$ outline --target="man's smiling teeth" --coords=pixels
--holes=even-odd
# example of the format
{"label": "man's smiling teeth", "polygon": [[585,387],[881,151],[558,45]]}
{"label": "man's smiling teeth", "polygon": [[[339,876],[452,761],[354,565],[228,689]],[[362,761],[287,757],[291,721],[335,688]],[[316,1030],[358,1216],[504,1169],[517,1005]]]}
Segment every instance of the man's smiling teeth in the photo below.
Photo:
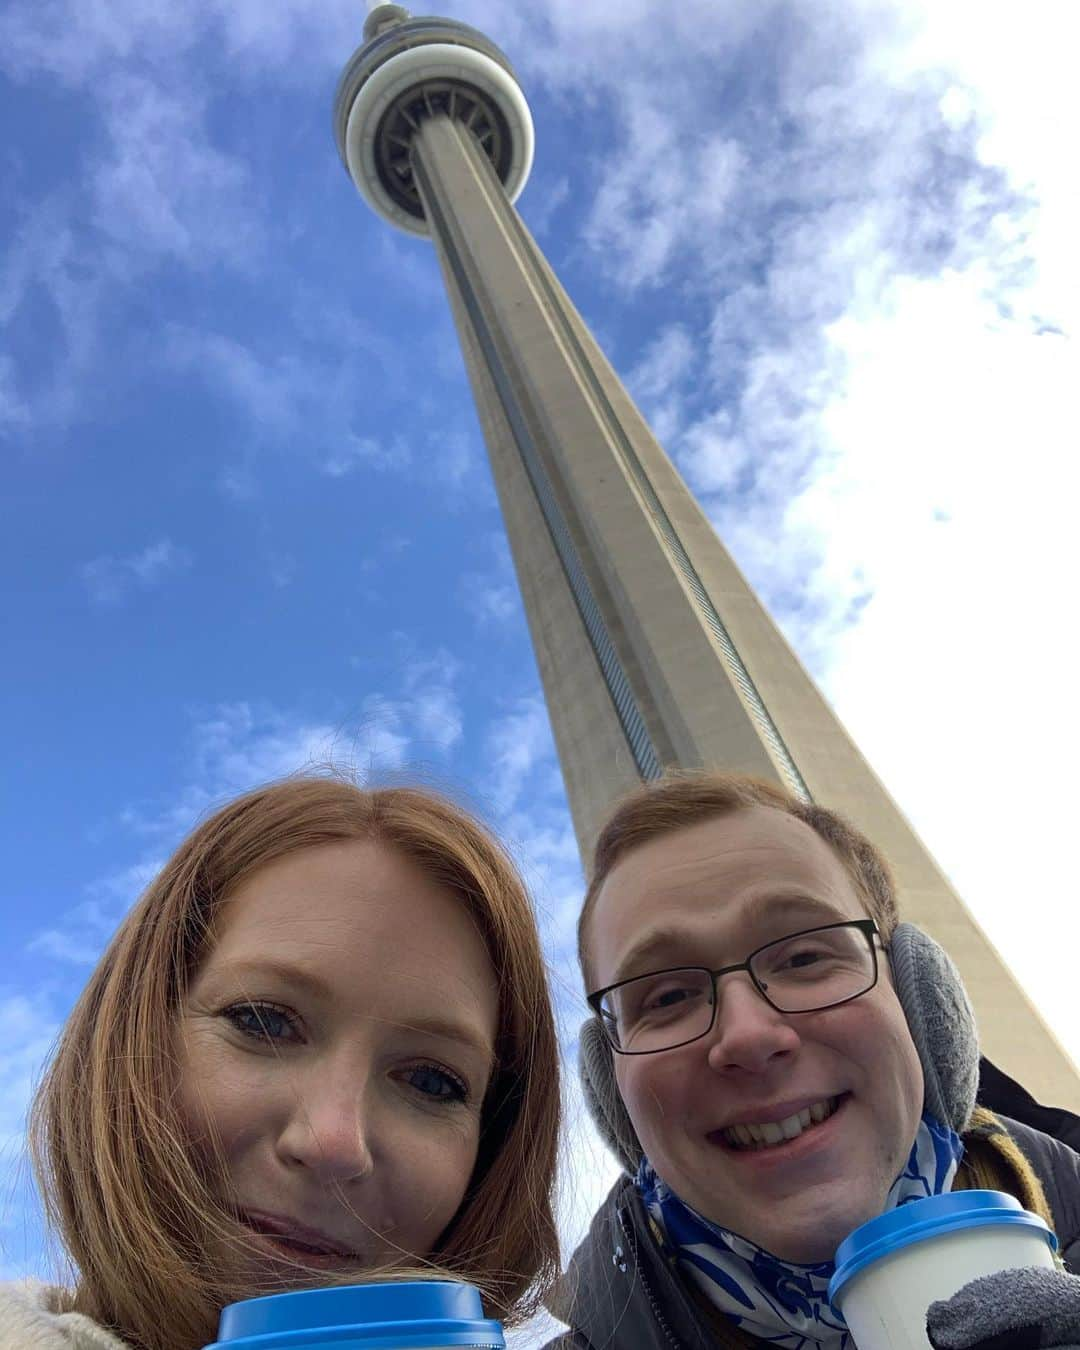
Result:
{"label": "man's smiling teeth", "polygon": [[736,1149],[759,1149],[771,1147],[797,1137],[812,1124],[820,1123],[834,1112],[838,1103],[838,1098],[830,1098],[818,1102],[781,1121],[758,1124],[740,1124],[722,1129],[720,1133],[724,1143]]}

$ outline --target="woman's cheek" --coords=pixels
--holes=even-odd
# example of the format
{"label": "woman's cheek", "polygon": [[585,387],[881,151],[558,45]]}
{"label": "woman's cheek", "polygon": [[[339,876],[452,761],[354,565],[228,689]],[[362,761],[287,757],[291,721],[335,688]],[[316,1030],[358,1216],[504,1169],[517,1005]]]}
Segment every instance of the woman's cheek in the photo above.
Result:
{"label": "woman's cheek", "polygon": [[280,1077],[257,1063],[237,1063],[234,1057],[217,1050],[212,1053],[217,1062],[200,1066],[204,1072],[182,1075],[177,1094],[177,1106],[180,1123],[193,1147],[207,1158],[219,1152],[227,1161],[251,1139],[272,1129],[278,1113],[277,1103],[283,1088]]}
{"label": "woman's cheek", "polygon": [[478,1152],[479,1123],[471,1116],[458,1120],[415,1122],[410,1131],[403,1130],[398,1134],[397,1169],[402,1176],[410,1176],[426,1188],[429,1202],[441,1201],[441,1207],[455,1211],[466,1191],[474,1169]]}

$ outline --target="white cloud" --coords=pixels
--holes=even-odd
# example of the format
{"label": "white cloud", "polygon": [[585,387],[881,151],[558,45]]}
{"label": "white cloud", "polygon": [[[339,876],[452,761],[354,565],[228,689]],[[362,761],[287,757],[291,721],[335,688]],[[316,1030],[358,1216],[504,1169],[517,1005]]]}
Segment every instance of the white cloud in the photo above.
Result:
{"label": "white cloud", "polygon": [[450,688],[436,683],[426,687],[421,683],[414,690],[406,705],[406,717],[412,727],[412,742],[414,749],[422,745],[429,745],[444,753],[459,743],[462,737],[462,716],[456,693]]}
{"label": "white cloud", "polygon": [[1080,755],[1080,728],[1073,713],[1074,637],[1071,624],[1075,530],[1072,507],[1080,486],[1076,455],[1076,365],[1068,337],[1037,332],[1021,315],[1005,318],[979,270],[899,286],[890,309],[839,324],[831,334],[849,364],[848,379],[823,412],[821,429],[830,453],[788,511],[794,530],[814,537],[820,561],[811,582],[823,602],[841,610],[861,590],[866,600],[830,645],[824,682],[841,713],[1035,1000],[1042,1006],[1078,1059],[1080,1044],[1065,991],[1071,986],[1066,953],[1078,931],[1065,897],[1077,898],[1076,886],[1062,874],[1061,844],[1071,833],[1071,766]]}
{"label": "white cloud", "polygon": [[152,842],[154,851],[87,884],[87,899],[63,914],[62,921],[36,933],[26,949],[67,965],[93,965],[130,905],[159,871],[164,861],[161,850],[172,848],[205,813],[240,793],[291,774],[332,768],[364,778],[379,778],[433,754],[442,758],[462,739],[463,718],[456,690],[457,668],[447,655],[440,653],[430,660],[413,659],[403,671],[401,692],[395,696],[369,695],[351,726],[290,719],[274,707],[243,701],[221,704],[196,718],[191,731],[188,781],[165,800],[126,807],[119,822],[125,832]]}
{"label": "white cloud", "polygon": [[627,377],[627,382],[636,398],[644,402],[663,397],[682,384],[693,370],[696,359],[695,344],[685,325],[676,323],[666,326],[652,339],[642,356]]}
{"label": "white cloud", "polygon": [[723,225],[736,200],[736,193],[746,166],[744,150],[726,134],[710,134],[677,122],[663,105],[637,96],[637,90],[625,90],[625,148],[605,164],[585,235],[597,257],[606,258],[622,284],[632,288],[646,282],[657,282],[666,272],[680,246],[701,242]]}
{"label": "white cloud", "polygon": [[176,89],[156,78],[123,72],[113,74],[102,85],[100,99],[106,136],[104,154],[92,164],[90,173],[94,221],[103,234],[131,254],[150,260],[173,257],[199,269],[220,258],[236,267],[247,271],[261,245],[262,232],[249,173],[244,162],[215,145],[208,130],[206,98],[186,79]]}
{"label": "white cloud", "polygon": [[278,0],[272,8],[256,0],[195,0],[184,6],[169,6],[154,0],[117,0],[110,4],[83,5],[77,0],[14,0],[0,22],[0,49],[5,67],[17,78],[46,73],[76,87],[98,79],[124,63],[144,65],[157,71],[189,61],[200,44],[222,52],[241,74],[273,70],[286,79],[295,78],[295,66],[321,65],[344,58],[361,39],[362,16],[348,0],[336,0],[313,7],[304,0]]}
{"label": "white cloud", "polygon": [[561,175],[552,182],[544,185],[543,197],[539,194],[538,185],[534,180],[531,184],[531,190],[525,201],[517,204],[523,211],[531,231],[536,238],[542,239],[549,234],[552,223],[571,195],[571,186],[569,176]]}
{"label": "white cloud", "polygon": [[17,378],[13,362],[7,355],[0,356],[0,432],[8,431],[26,426],[30,419],[29,410],[17,386]]}
{"label": "white cloud", "polygon": [[3,1033],[4,1048],[0,1053],[0,1160],[6,1163],[17,1157],[23,1146],[24,1117],[43,1062],[59,1030],[59,1023],[54,1011],[45,999],[0,987],[0,1029]]}
{"label": "white cloud", "polygon": [[209,798],[233,794],[274,779],[323,764],[333,759],[340,733],[328,724],[293,722],[270,707],[258,707],[247,701],[219,704],[211,714],[198,720],[193,729],[192,765],[196,782],[193,786]]}
{"label": "white cloud", "polygon": [[520,597],[513,582],[492,579],[485,574],[469,573],[462,578],[461,589],[464,602],[466,607],[480,626],[501,626],[516,619],[520,610]]}
{"label": "white cloud", "polygon": [[61,1013],[48,995],[29,993],[0,985],[0,1030],[4,1042],[0,1054],[0,1280],[43,1275],[40,1206],[34,1189],[25,1132],[26,1115],[44,1065],[61,1029]]}
{"label": "white cloud", "polygon": [[581,859],[569,814],[550,725],[541,695],[538,691],[523,695],[487,724],[482,759],[488,770],[476,786],[486,814],[515,857],[534,900],[565,1044],[573,1043],[584,1008],[576,954],[576,921],[584,888]]}
{"label": "white cloud", "polygon": [[186,782],[165,801],[132,805],[124,811],[120,824],[132,833],[173,843],[189,830],[201,814],[241,792],[294,773],[332,769],[368,778],[395,772],[433,753],[442,758],[463,738],[463,715],[457,689],[459,669],[450,655],[440,651],[429,657],[410,656],[401,669],[399,688],[393,693],[374,692],[364,697],[355,714],[336,723],[291,717],[270,704],[241,700],[222,703],[193,715]]}
{"label": "white cloud", "polygon": [[520,700],[515,708],[493,720],[487,733],[485,759],[492,769],[485,788],[498,815],[505,817],[518,807],[526,785],[537,766],[550,760],[552,745],[550,726],[542,699],[538,694]]}
{"label": "white cloud", "polygon": [[321,337],[317,346],[293,331],[286,342],[273,346],[269,336],[260,351],[220,332],[198,331],[173,325],[167,333],[163,349],[165,360],[180,371],[195,373],[234,404],[253,433],[240,462],[227,470],[223,486],[229,494],[243,500],[254,494],[252,459],[260,445],[284,446],[304,455],[322,472],[333,479],[372,469],[403,469],[412,462],[408,446],[399,440],[384,445],[361,432],[365,419],[365,389],[356,372],[357,348],[352,346],[328,348]]}
{"label": "white cloud", "polygon": [[187,550],[174,544],[169,538],[163,537],[136,553],[123,557],[102,556],[83,564],[80,569],[81,578],[93,603],[102,607],[111,607],[121,604],[137,589],[150,590],[191,566],[192,558]]}
{"label": "white cloud", "polygon": [[[22,209],[22,218],[9,241],[0,268],[0,323],[4,328],[8,352],[0,363],[0,427],[11,436],[32,427],[36,431],[63,425],[97,406],[101,390],[85,388],[87,373],[96,366],[100,356],[101,312],[109,288],[125,279],[127,262],[115,255],[89,257],[84,247],[77,245],[69,208],[61,197],[53,197]],[[21,344],[25,332],[33,336],[43,322],[53,327],[51,367],[41,367],[23,357]]]}
{"label": "white cloud", "polygon": [[[350,434],[345,437],[341,443],[331,448],[327,453],[320,466],[323,473],[330,477],[339,478],[369,466],[387,462],[388,458],[386,453],[378,443],[370,439]],[[394,457],[399,464],[405,460],[404,455]]]}
{"label": "white cloud", "polygon": [[179,569],[190,565],[190,557],[185,550],[177,548],[168,538],[163,538],[123,561],[138,582],[146,587],[153,586],[165,576]]}
{"label": "white cloud", "polygon": [[661,329],[626,376],[627,387],[641,408],[658,440],[663,444],[674,442],[684,430],[686,397],[692,380],[700,368],[700,345],[682,323],[673,323]]}
{"label": "white cloud", "polygon": [[504,532],[500,531],[481,541],[481,550],[489,556],[488,565],[481,570],[464,572],[459,583],[459,592],[462,603],[479,628],[487,630],[504,629],[508,625],[518,625],[522,619],[521,602],[508,541]]}
{"label": "white cloud", "polygon": [[78,966],[93,966],[126,912],[161,870],[163,858],[149,857],[142,861],[105,875],[86,886],[89,898],[66,913],[62,927],[51,927],[36,934],[27,945],[28,952],[41,954],[59,961]]}

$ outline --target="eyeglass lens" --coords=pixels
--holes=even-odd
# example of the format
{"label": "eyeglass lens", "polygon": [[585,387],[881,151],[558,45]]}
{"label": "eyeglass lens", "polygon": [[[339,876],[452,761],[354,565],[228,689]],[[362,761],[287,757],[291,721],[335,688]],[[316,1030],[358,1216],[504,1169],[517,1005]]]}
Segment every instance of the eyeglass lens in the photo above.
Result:
{"label": "eyeglass lens", "polygon": [[[875,957],[864,930],[843,926],[820,929],[780,939],[756,951],[749,964],[753,978],[770,1003],[781,1012],[804,1012],[822,1008],[854,998],[874,985]],[[622,1050],[641,1053],[670,1048],[706,1034],[712,1024],[714,988],[712,976],[706,970],[676,969],[643,976],[611,989],[602,1002],[609,1033]]]}

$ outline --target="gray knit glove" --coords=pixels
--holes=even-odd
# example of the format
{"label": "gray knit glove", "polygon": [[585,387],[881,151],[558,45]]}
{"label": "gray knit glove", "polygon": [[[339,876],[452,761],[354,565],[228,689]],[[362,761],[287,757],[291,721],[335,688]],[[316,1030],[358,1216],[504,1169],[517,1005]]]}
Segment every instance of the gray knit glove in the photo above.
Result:
{"label": "gray knit glove", "polygon": [[927,1335],[935,1350],[1056,1350],[1080,1350],[1080,1278],[1056,1269],[1026,1268],[1006,1270],[974,1280],[949,1299],[932,1303],[927,1312]]}

